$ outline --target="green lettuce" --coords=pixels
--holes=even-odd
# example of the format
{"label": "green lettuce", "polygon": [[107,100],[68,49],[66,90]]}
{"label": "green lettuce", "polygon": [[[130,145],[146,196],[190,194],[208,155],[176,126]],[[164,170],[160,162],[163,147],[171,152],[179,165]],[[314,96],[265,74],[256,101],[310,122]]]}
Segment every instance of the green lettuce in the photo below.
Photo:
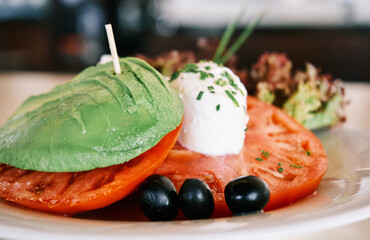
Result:
{"label": "green lettuce", "polygon": [[291,73],[292,69],[292,62],[288,60],[284,54],[270,53],[265,53],[260,58],[258,62],[252,67],[251,76],[247,83],[248,93],[255,96],[263,101],[274,105],[282,109],[309,129],[317,129],[332,126],[344,120],[343,109],[345,104],[344,97],[344,90],[340,80],[333,80],[330,75],[320,75],[318,69],[310,63],[306,63],[306,71],[298,71],[294,74]]}

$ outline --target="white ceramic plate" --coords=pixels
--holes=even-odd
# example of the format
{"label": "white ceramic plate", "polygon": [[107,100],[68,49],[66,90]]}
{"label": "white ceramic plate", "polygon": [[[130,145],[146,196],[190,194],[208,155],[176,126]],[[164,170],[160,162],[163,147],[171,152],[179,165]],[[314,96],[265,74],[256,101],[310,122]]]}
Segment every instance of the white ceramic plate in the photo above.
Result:
{"label": "white ceramic plate", "polygon": [[80,239],[172,239],[239,239],[243,238],[254,239],[289,235],[326,229],[370,218],[370,133],[365,131],[345,128],[328,131],[316,132],[326,149],[329,161],[329,166],[323,180],[315,194],[287,207],[257,215],[205,220],[189,221],[157,222],[143,222],[109,221],[86,219],[81,219],[51,215],[21,208],[5,202],[0,202],[0,238],[13,239]]}

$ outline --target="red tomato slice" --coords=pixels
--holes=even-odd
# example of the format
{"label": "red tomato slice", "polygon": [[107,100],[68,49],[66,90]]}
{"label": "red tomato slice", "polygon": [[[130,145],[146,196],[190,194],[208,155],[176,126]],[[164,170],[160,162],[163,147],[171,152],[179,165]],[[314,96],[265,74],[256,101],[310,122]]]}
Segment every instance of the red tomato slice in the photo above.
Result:
{"label": "red tomato slice", "polygon": [[103,168],[95,169],[90,171],[57,173],[24,170],[2,164],[0,166],[0,196],[6,200],[10,201],[29,208],[47,212],[70,215],[80,212],[100,208],[106,206],[121,199],[130,193],[144,180],[150,175],[160,166],[175,143],[177,138],[181,125],[169,133],[155,146],[146,152],[126,163]]}
{"label": "red tomato slice", "polygon": [[190,151],[177,144],[175,146],[156,173],[168,176],[179,190],[184,180],[188,178],[199,178],[208,184],[215,198],[215,210],[214,217],[227,216],[231,215],[224,199],[224,189],[227,183],[240,176],[255,175],[265,180],[269,186],[271,193],[271,198],[265,210],[278,208],[298,200],[314,192],[319,184],[327,166],[327,161],[324,149],[315,135],[281,110],[275,107],[266,104],[252,97],[248,97],[248,112],[250,119],[243,149],[239,155],[229,155],[213,157]]}

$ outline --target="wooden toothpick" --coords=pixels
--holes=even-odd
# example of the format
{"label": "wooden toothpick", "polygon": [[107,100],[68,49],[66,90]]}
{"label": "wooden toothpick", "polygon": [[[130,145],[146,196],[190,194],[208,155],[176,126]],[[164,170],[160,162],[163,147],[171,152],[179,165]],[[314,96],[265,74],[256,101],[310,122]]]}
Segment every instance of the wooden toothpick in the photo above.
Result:
{"label": "wooden toothpick", "polygon": [[112,28],[111,24],[106,24],[105,26],[108,39],[110,51],[112,56],[113,60],[114,69],[116,74],[121,74],[121,70],[119,62],[119,60],[118,56],[115,42]]}

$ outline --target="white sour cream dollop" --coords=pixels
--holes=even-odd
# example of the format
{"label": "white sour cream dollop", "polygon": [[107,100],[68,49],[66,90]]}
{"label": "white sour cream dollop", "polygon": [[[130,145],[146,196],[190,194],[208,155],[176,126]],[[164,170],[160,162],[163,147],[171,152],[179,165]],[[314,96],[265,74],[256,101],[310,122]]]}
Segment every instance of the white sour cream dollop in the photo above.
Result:
{"label": "white sour cream dollop", "polygon": [[113,60],[113,56],[112,58],[111,54],[103,54],[100,58],[99,62],[97,64],[99,65],[104,64],[110,62],[114,61]]}
{"label": "white sour cream dollop", "polygon": [[184,104],[184,116],[182,128],[179,135],[178,141],[182,145],[190,150],[209,155],[238,154],[243,149],[246,128],[249,118],[246,111],[246,102],[247,92],[240,80],[229,68],[221,66],[211,61],[204,61],[196,64],[187,65],[175,78],[172,82],[173,86],[177,91]]}

